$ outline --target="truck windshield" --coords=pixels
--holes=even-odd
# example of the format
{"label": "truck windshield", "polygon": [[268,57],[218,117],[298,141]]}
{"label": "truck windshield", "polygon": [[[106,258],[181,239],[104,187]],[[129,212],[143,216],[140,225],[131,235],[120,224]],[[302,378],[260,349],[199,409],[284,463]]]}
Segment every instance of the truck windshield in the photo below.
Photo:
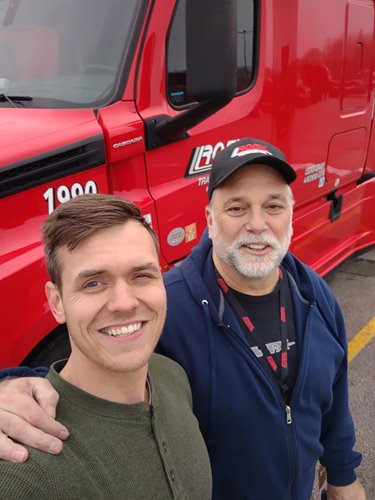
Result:
{"label": "truck windshield", "polygon": [[[95,107],[110,103],[120,90],[118,81],[124,81],[123,74],[129,66],[129,58],[136,27],[139,26],[143,2],[137,0],[0,0],[0,94],[7,96],[0,100],[0,107],[9,107],[16,105],[21,107],[60,108]],[[30,99],[21,99],[25,95]]]}

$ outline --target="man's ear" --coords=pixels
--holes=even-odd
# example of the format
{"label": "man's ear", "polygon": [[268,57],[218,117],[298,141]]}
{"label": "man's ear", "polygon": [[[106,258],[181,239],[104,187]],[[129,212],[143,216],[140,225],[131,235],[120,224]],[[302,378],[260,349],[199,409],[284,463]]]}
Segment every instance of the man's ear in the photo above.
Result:
{"label": "man's ear", "polygon": [[206,206],[205,211],[206,221],[208,229],[208,234],[210,239],[212,239],[212,216],[211,211],[209,206]]}
{"label": "man's ear", "polygon": [[62,324],[66,322],[64,309],[62,301],[61,295],[56,285],[49,280],[45,285],[45,291],[49,306],[52,313],[58,323]]}

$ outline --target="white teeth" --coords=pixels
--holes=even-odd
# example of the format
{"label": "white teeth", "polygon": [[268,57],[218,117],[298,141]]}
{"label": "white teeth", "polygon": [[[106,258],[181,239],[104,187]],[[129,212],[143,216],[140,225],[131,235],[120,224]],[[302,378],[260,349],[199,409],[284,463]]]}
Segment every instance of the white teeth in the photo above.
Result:
{"label": "white teeth", "polygon": [[262,250],[266,248],[266,245],[258,244],[252,244],[248,245],[248,248],[255,250]]}
{"label": "white teeth", "polygon": [[131,324],[127,326],[123,326],[120,328],[114,328],[104,329],[100,331],[103,333],[108,334],[108,335],[117,337],[122,336],[127,336],[132,334],[139,330],[143,324],[140,322],[138,323]]}

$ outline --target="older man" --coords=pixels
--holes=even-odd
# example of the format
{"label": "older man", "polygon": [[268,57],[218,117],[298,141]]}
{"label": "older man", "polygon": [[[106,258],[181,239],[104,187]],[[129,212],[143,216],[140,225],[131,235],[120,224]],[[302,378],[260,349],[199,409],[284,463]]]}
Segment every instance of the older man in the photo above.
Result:
{"label": "older man", "polygon": [[166,325],[159,344],[160,351],[178,361],[186,370],[192,387],[194,408],[209,451],[213,475],[213,498],[217,500],[243,499],[308,500],[311,495],[317,460],[327,467],[330,499],[364,499],[364,492],[354,473],[361,460],[360,454],[352,451],[355,439],[353,424],[348,406],[347,375],[347,344],[343,319],[335,298],[323,280],[288,252],[292,234],[293,195],[290,186],[297,176],[280,150],[258,139],[243,139],[227,148],[215,157],[208,190],[209,204],[206,210],[208,232],[186,260],[177,268],[166,274],[168,312]]}
{"label": "older man", "polygon": [[[290,186],[297,176],[280,150],[261,140],[247,138],[229,146],[215,157],[208,190],[209,204],[206,210],[208,230],[190,256],[177,268],[165,274],[168,314],[158,350],[182,364],[192,386],[194,409],[209,451],[213,475],[213,499],[218,500],[247,499],[310,500],[316,464],[318,460],[327,468],[330,500],[363,500],[364,492],[353,471],[361,461],[361,455],[353,451],[355,436],[348,404],[347,369],[347,344],[343,318],[334,296],[322,279],[288,252],[292,231],[293,196]],[[26,417],[31,414],[21,408],[32,399],[18,389],[16,402],[9,403],[11,412]],[[40,388],[42,380],[8,382],[15,392],[22,384]],[[55,436],[61,428],[45,416],[43,430],[53,427]],[[8,443],[0,447],[6,457],[14,448]],[[35,440],[35,431],[26,426],[28,439]],[[44,407],[53,399],[43,398]],[[51,438],[46,443],[57,443]]]}
{"label": "older man", "polygon": [[153,352],[162,331],[166,312],[166,296],[159,264],[158,245],[152,230],[142,218],[138,208],[131,203],[109,195],[88,195],[76,198],[61,206],[49,216],[43,227],[47,265],[51,279],[46,285],[46,292],[51,310],[58,322],[67,324],[72,351],[68,359],[54,364],[47,377],[60,395],[57,417],[69,428],[70,435],[61,454],[57,458],[36,450],[30,450],[30,459],[24,463],[0,462],[0,497],[8,500],[43,499],[118,499],[125,498],[142,500],[191,499],[211,499],[211,478],[208,454],[196,420],[191,409],[191,394],[186,375],[176,363]]}

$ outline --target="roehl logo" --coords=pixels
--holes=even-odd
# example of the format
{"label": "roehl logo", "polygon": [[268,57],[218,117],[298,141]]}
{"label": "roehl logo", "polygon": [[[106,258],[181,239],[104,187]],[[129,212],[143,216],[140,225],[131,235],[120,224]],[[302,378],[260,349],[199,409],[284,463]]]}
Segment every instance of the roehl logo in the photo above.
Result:
{"label": "roehl logo", "polygon": [[234,149],[231,155],[232,158],[236,156],[243,156],[249,154],[265,154],[272,155],[272,154],[267,148],[267,147],[260,144],[249,144],[241,146],[234,148]]}
{"label": "roehl logo", "polygon": [[209,144],[197,147],[193,149],[188,165],[186,169],[184,177],[189,177],[202,174],[210,171],[212,167],[212,163],[217,153],[221,151],[226,147],[233,143],[237,142],[240,139],[235,139],[233,140],[229,140],[225,145],[223,142],[219,142],[213,146]]}

